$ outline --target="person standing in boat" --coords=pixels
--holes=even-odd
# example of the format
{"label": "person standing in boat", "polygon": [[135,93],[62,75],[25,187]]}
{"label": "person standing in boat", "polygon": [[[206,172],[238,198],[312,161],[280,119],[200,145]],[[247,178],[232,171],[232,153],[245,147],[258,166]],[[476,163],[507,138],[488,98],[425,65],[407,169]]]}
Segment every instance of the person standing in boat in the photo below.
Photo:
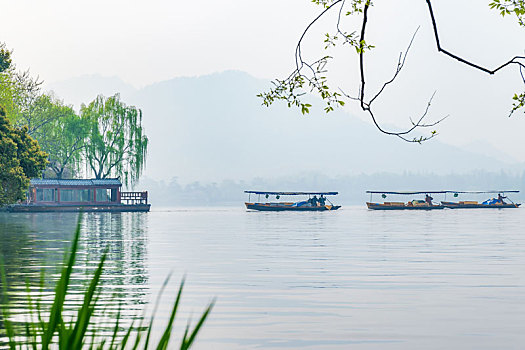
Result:
{"label": "person standing in boat", "polygon": [[432,201],[433,199],[434,198],[429,195],[427,193],[425,197],[425,202],[430,206],[431,206],[433,205]]}

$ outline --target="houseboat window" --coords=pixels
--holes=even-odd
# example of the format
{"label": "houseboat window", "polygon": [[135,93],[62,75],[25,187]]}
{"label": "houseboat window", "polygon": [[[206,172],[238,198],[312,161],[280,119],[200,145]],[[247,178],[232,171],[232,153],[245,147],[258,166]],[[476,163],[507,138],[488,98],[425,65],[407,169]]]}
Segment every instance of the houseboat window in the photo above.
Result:
{"label": "houseboat window", "polygon": [[89,189],[61,189],[61,196],[60,198],[62,202],[89,202],[93,201],[93,190]]}
{"label": "houseboat window", "polygon": [[96,201],[99,202],[106,202],[110,201],[110,199],[111,193],[109,189],[96,189]]}
{"label": "houseboat window", "polygon": [[55,189],[36,189],[36,201],[41,202],[54,202],[55,200]]}

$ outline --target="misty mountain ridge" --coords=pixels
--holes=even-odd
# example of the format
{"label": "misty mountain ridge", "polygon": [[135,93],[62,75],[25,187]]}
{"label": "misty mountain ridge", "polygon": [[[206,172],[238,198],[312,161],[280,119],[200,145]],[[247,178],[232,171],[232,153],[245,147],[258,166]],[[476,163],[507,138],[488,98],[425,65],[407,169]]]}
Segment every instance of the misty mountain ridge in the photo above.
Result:
{"label": "misty mountain ridge", "polygon": [[98,75],[83,75],[78,77],[66,80],[50,83],[45,83],[44,88],[55,92],[59,98],[69,105],[73,105],[76,110],[79,110],[81,104],[87,104],[95,99],[98,95],[111,96],[119,92],[123,98],[129,97],[138,90],[135,87],[125,82],[118,77],[105,77]]}
{"label": "misty mountain ridge", "polygon": [[[120,91],[124,101],[143,110],[145,130],[150,140],[145,176],[152,179],[167,180],[177,177],[181,183],[221,181],[225,179],[240,180],[299,176],[304,173],[317,173],[333,176],[342,176],[354,174],[371,174],[380,172],[399,173],[439,174],[468,173],[478,170],[497,171],[501,170],[522,172],[523,164],[510,164],[505,161],[512,159],[488,143],[483,143],[483,147],[461,148],[443,143],[437,138],[420,144],[410,144],[382,134],[373,126],[353,116],[341,107],[328,114],[321,110],[319,101],[309,114],[303,116],[297,108],[289,108],[279,100],[269,108],[260,105],[262,100],[255,95],[271,88],[271,83],[238,71],[226,71],[205,76],[175,78],[137,89],[127,85],[118,79],[87,76],[52,85],[55,92],[67,102],[81,100],[89,102],[97,84],[103,84],[97,91]],[[475,153],[476,149],[484,149],[484,154]],[[500,156],[491,157],[489,153]]]}

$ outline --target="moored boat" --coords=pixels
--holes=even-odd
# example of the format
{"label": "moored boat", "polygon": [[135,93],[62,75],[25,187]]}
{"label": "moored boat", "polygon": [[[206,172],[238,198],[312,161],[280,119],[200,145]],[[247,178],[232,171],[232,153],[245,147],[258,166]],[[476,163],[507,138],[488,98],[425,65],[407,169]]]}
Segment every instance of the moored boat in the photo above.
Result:
{"label": "moored boat", "polygon": [[[519,191],[511,190],[513,191],[447,191],[447,193],[453,193],[454,197],[458,197],[460,193],[461,194],[498,194],[498,198],[491,198],[486,200],[482,202],[471,200],[465,200],[456,202],[446,201],[442,201],[441,203],[445,208],[456,209],[492,209],[515,208],[519,208],[521,204],[519,203],[515,203],[504,195],[507,193],[519,193]],[[507,200],[511,203],[508,203],[504,200]]]}
{"label": "moored boat", "polygon": [[[257,191],[243,191],[249,195],[248,202],[245,203],[246,208],[250,210],[263,211],[331,211],[339,209],[341,205],[335,205],[328,200],[327,196],[337,195],[339,192],[279,192]],[[299,201],[264,202],[261,202],[261,195],[268,200],[270,196],[274,196],[278,200],[283,196],[308,196],[308,199]],[[251,195],[256,195],[259,197],[257,202],[251,202]]]}
{"label": "moored boat", "polygon": [[[370,195],[370,202],[366,202],[368,209],[376,210],[428,210],[449,208],[450,209],[464,209],[489,208],[493,209],[514,208],[518,208],[521,204],[514,202],[504,195],[507,193],[518,193],[519,191],[511,191],[430,191],[408,192],[376,191],[367,191]],[[399,195],[404,196],[425,195],[425,200],[413,200],[406,202],[388,202],[386,201],[382,203],[372,202],[372,198],[374,194],[380,194],[384,200],[389,195]],[[495,194],[499,194],[497,198],[492,198],[481,202],[470,199],[456,202],[446,200],[447,194],[453,194],[454,197],[459,197],[460,194],[480,195],[481,194]],[[440,194],[445,195],[445,199],[438,204],[434,203],[431,195]],[[506,202],[507,199],[510,203]]]}
{"label": "moored boat", "polygon": [[111,178],[104,179],[32,179],[30,185],[27,195],[27,199],[25,203],[16,204],[5,207],[8,212],[76,212],[80,211],[89,212],[148,212],[151,206],[148,202],[148,192],[127,192],[121,191],[122,185],[119,179]]}
{"label": "moored boat", "polygon": [[[403,192],[381,191],[367,191],[370,195],[370,202],[366,202],[368,209],[375,210],[427,210],[444,209],[445,207],[441,204],[436,204],[432,202],[433,198],[430,194],[443,193],[446,191],[437,191],[415,192]],[[407,196],[420,195],[425,194],[425,199],[423,200],[414,199],[406,202],[397,201],[393,202],[388,202],[386,201],[382,203],[372,202],[373,194],[380,194],[384,200],[388,195],[398,195]]]}

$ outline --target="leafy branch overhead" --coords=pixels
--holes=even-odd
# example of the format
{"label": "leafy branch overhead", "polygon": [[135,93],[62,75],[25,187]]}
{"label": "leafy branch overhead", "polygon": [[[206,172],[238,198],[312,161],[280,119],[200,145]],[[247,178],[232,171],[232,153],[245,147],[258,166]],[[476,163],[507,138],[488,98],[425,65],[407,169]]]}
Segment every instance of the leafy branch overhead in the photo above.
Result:
{"label": "leafy branch overhead", "polygon": [[525,14],[525,0],[495,0],[489,4],[490,8],[499,11],[502,16],[514,14],[517,18],[518,22],[521,26],[525,26],[524,18]]}
{"label": "leafy branch overhead", "polygon": [[[263,105],[269,106],[277,100],[282,100],[290,107],[294,106],[300,108],[303,114],[309,113],[311,105],[303,100],[305,93],[315,93],[324,100],[324,109],[327,113],[333,111],[335,106],[344,106],[346,101],[354,101],[358,103],[362,111],[368,114],[376,127],[382,133],[398,137],[404,141],[420,143],[436,136],[437,132],[433,128],[447,117],[446,116],[431,122],[426,122],[434,95],[430,98],[422,112],[415,120],[410,117],[410,126],[403,131],[390,131],[382,126],[373,107],[387,88],[396,80],[405,64],[407,56],[417,31],[413,36],[405,51],[400,53],[395,70],[390,80],[384,82],[373,94],[367,86],[365,59],[374,46],[366,40],[367,27],[369,20],[369,8],[374,5],[372,0],[311,0],[323,8],[319,15],[310,22],[304,30],[296,46],[295,53],[295,69],[289,76],[281,80],[277,79],[272,82],[273,88],[258,95],[263,101]],[[340,88],[333,88],[327,76],[328,71],[327,67],[332,57],[327,55],[313,62],[309,62],[303,58],[302,49],[303,41],[313,25],[330,12],[336,12],[335,32],[325,34],[323,43],[326,50],[340,45],[350,47],[357,54],[360,78],[356,95],[348,94]],[[468,59],[463,58],[443,48],[440,42],[437,23],[432,6],[431,0],[420,0],[425,1],[434,33],[434,38],[438,51],[468,66],[492,75],[512,65],[519,66],[521,78],[525,86],[524,70],[525,66],[525,56],[516,56],[495,68],[491,69],[479,65]],[[494,0],[488,5],[493,9],[498,10],[502,16],[514,14],[520,25],[524,27],[525,5],[525,0]],[[342,29],[342,24],[349,15],[360,19],[361,26],[354,31],[349,32]],[[525,107],[525,93],[516,93],[513,97],[513,104],[510,114]],[[417,130],[431,128],[428,132],[414,136]]]}

